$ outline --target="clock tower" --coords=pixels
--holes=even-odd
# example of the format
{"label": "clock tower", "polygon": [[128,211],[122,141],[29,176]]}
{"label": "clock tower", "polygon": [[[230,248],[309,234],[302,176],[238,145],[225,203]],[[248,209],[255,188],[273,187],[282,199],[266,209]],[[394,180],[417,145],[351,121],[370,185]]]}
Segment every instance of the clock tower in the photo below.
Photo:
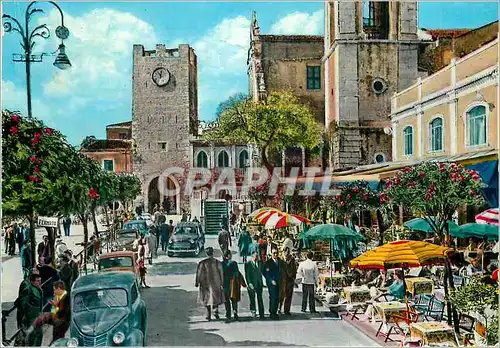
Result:
{"label": "clock tower", "polygon": [[[135,173],[141,179],[142,187],[142,197],[146,210],[151,212],[155,205],[163,203],[166,198],[169,200],[170,214],[181,213],[182,209],[188,202],[184,202],[180,194],[170,197],[165,197],[159,189],[163,186],[158,182],[166,169],[174,167],[190,168],[193,161],[190,148],[190,141],[196,137],[198,125],[197,76],[197,59],[193,49],[187,44],[181,44],[177,48],[167,49],[164,44],[158,44],[155,50],[145,50],[142,45],[133,45],[133,67],[132,136],[134,144],[133,168]],[[164,184],[169,190],[180,189],[183,183],[183,177],[168,176]]]}

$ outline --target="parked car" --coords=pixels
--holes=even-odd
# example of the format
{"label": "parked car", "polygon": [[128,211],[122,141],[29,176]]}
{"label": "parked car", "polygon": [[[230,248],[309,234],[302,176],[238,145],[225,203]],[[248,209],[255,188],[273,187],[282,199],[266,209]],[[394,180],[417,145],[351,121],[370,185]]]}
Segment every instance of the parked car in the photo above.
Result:
{"label": "parked car", "polygon": [[75,281],[71,295],[72,306],[71,311],[70,338],[59,339],[52,346],[146,346],[147,318],[146,306],[139,291],[135,276],[130,272],[107,272],[90,274],[79,278]]}
{"label": "parked car", "polygon": [[148,227],[148,228],[152,226],[154,223],[153,219],[151,215],[152,214],[147,213],[143,213],[140,218],[140,219],[145,220]]}
{"label": "parked car", "polygon": [[139,238],[139,231],[134,228],[127,228],[129,229],[124,229],[118,232],[116,236],[116,240],[112,244],[111,251],[136,251],[135,245],[135,241]]}
{"label": "parked car", "polygon": [[147,224],[146,220],[132,220],[125,222],[123,225],[123,229],[126,230],[134,229],[138,230],[141,235],[144,236],[148,235],[150,227]]}
{"label": "parked car", "polygon": [[176,226],[168,244],[167,251],[167,256],[173,256],[176,254],[194,254],[195,256],[199,255],[200,251],[204,249],[205,240],[205,236],[201,228],[200,224],[193,222],[179,222]]}
{"label": "parked car", "polygon": [[108,272],[112,271],[131,272],[135,274],[137,278],[139,275],[137,264],[137,253],[130,251],[115,251],[117,252],[112,252],[101,255],[98,262],[98,272]]}

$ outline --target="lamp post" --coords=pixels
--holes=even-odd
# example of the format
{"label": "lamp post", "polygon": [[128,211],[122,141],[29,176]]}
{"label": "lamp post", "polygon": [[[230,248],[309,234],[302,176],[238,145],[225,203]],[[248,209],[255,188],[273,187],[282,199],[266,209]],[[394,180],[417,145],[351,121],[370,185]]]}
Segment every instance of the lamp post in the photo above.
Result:
{"label": "lamp post", "polygon": [[20,44],[23,49],[24,53],[20,54],[13,54],[13,62],[24,62],[26,69],[27,103],[28,117],[32,119],[31,92],[31,72],[30,67],[31,63],[41,62],[44,55],[53,55],[59,51],[53,64],[56,67],[63,70],[71,67],[71,64],[65,52],[64,40],[69,37],[69,30],[64,25],[64,18],[62,10],[55,2],[51,1],[46,2],[53,5],[59,10],[61,17],[61,25],[57,27],[55,31],[56,35],[62,41],[56,51],[51,53],[32,54],[35,43],[35,38],[40,37],[47,40],[50,36],[50,31],[46,24],[42,24],[35,27],[31,30],[29,25],[32,15],[38,12],[43,13],[43,10],[34,6],[38,1],[33,1],[28,6],[25,13],[24,24],[24,28],[17,19],[9,15],[5,14],[1,17],[4,21],[3,26],[5,32],[17,31],[21,37]]}

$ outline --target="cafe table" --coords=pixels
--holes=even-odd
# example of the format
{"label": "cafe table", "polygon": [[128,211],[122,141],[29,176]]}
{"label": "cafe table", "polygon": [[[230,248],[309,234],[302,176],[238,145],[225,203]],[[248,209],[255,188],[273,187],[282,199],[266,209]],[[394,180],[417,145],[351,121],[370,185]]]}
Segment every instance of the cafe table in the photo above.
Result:
{"label": "cafe table", "polygon": [[443,322],[420,322],[416,323],[410,323],[410,334],[412,338],[417,338],[421,340],[423,345],[436,344],[450,344],[454,346],[459,346],[458,341],[454,331],[452,327],[447,324]]}
{"label": "cafe table", "polygon": [[326,289],[326,288],[331,282],[331,287],[334,288],[339,288],[339,289],[344,287],[346,280],[344,275],[342,274],[334,274],[333,277],[328,273],[323,273],[318,276],[319,287]]}
{"label": "cafe table", "polygon": [[[351,320],[359,319],[358,314],[366,310],[367,305],[367,301],[371,300],[370,289],[366,286],[347,286],[349,287],[344,287],[342,292],[342,296],[350,306],[347,306],[347,308],[352,308],[353,309],[352,314]],[[348,310],[348,315],[351,315],[349,309]]]}
{"label": "cafe table", "polygon": [[392,315],[395,314],[401,315],[403,311],[406,311],[409,305],[401,302],[395,301],[391,301],[387,302],[374,302],[373,304],[372,323],[375,324],[376,320],[376,316],[380,317],[381,321],[380,325],[376,333],[375,337],[378,337],[379,334],[388,336],[389,333],[387,329],[388,328],[388,324],[393,322]]}
{"label": "cafe table", "polygon": [[432,279],[421,277],[413,277],[411,278],[405,278],[406,286],[408,292],[415,296],[423,294],[433,294],[434,292],[434,283]]}

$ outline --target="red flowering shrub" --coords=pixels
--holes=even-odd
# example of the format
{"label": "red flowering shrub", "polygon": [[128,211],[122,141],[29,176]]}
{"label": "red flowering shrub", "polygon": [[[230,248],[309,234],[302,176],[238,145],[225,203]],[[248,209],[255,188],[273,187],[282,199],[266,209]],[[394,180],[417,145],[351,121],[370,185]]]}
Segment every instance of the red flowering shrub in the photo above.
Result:
{"label": "red flowering shrub", "polygon": [[378,206],[378,195],[369,186],[367,182],[357,181],[356,182],[348,184],[342,187],[340,194],[338,194],[332,199],[330,199],[330,208],[337,217],[344,217],[355,214],[355,212],[360,210]]}
{"label": "red flowering shrub", "polygon": [[449,220],[460,205],[480,205],[483,201],[480,191],[482,183],[481,178],[477,172],[467,169],[456,163],[444,163],[426,162],[413,167],[406,167],[398,172],[395,176],[390,179],[386,180],[384,192],[380,196],[381,203],[396,204],[408,207],[415,216],[430,217],[435,217],[438,222],[436,227],[440,230],[436,233],[441,233],[444,227],[444,221]]}

